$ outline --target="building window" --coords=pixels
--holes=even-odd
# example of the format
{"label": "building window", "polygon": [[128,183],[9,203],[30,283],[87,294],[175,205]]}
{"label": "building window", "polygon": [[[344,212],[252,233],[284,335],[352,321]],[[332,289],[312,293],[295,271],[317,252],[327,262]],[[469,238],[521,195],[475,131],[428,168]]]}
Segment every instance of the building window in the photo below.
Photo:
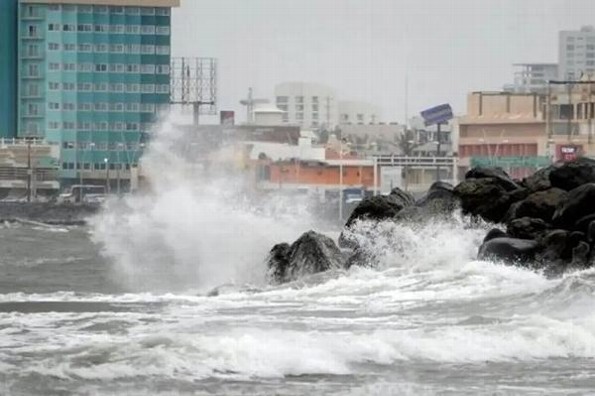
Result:
{"label": "building window", "polygon": [[76,6],[74,5],[63,5],[62,7],[62,11],[65,12],[75,12],[76,10]]}
{"label": "building window", "polygon": [[84,13],[88,14],[93,12],[93,8],[92,6],[84,5],[79,5],[78,8],[78,12],[80,13]]}
{"label": "building window", "polygon": [[318,104],[319,102],[319,97],[317,96],[313,96],[312,99],[312,103],[314,104]]}
{"label": "building window", "polygon": [[35,116],[39,114],[39,109],[37,104],[29,103],[27,109],[27,114],[31,116]]}
{"label": "building window", "polygon": [[122,44],[111,44],[110,47],[110,52],[115,53],[123,53],[124,51],[124,45]]}
{"label": "building window", "polygon": [[109,32],[109,25],[95,25],[94,27],[94,31],[97,33],[105,33]]}
{"label": "building window", "polygon": [[65,43],[64,46],[64,50],[67,51],[75,51],[76,49],[76,45],[72,43]]}
{"label": "building window", "polygon": [[94,12],[97,13],[101,13],[103,14],[108,13],[108,8],[107,6],[97,5],[98,6],[94,6]]}
{"label": "building window", "polygon": [[148,16],[155,15],[155,8],[151,7],[143,7],[140,9],[141,15],[146,15]]}
{"label": "building window", "polygon": [[74,63],[64,63],[63,66],[63,70],[66,71],[76,71],[76,64]]}
{"label": "building window", "polygon": [[48,123],[48,129],[56,130],[59,129],[60,124],[57,122],[53,121]]}
{"label": "building window", "polygon": [[60,103],[56,102],[48,102],[48,109],[51,110],[59,110],[60,108]]}
{"label": "building window", "polygon": [[95,52],[100,53],[104,53],[108,51],[108,47],[107,44],[96,44],[94,50],[95,48]]}
{"label": "building window", "polygon": [[49,63],[48,68],[51,71],[56,71],[60,70],[60,64],[58,63]]}
{"label": "building window", "polygon": [[168,8],[156,8],[155,11],[156,15],[161,16],[169,16],[170,14],[170,9]]}
{"label": "building window", "polygon": [[304,110],[304,105],[296,105],[295,108],[296,106],[296,111],[301,112],[305,111]]}
{"label": "building window", "polygon": [[168,84],[158,84],[155,86],[156,92],[157,93],[168,93],[170,92],[170,88]]}
{"label": "building window", "polygon": [[296,119],[299,120],[303,120],[304,118],[304,114],[302,113],[296,113]]}
{"label": "building window", "polygon": [[140,15],[141,13],[140,8],[138,7],[126,7],[126,13],[130,15]]}
{"label": "building window", "polygon": [[276,101],[277,104],[283,104],[288,103],[289,99],[288,96],[277,96]]}
{"label": "building window", "polygon": [[91,24],[78,24],[77,29],[80,32],[92,32],[93,30],[93,25]]}
{"label": "building window", "polygon": [[56,51],[60,49],[60,45],[59,43],[55,43],[51,42],[49,43],[48,44],[48,50],[52,51]]}
{"label": "building window", "polygon": [[37,27],[33,25],[29,25],[28,28],[28,37],[34,38],[38,37],[37,31],[38,33]]}
{"label": "building window", "polygon": [[113,33],[120,34],[124,34],[125,32],[125,26],[123,25],[111,25],[110,30]]}
{"label": "building window", "polygon": [[155,33],[158,35],[169,35],[170,33],[170,27],[168,26],[157,26],[155,29]]}
{"label": "building window", "polygon": [[93,64],[91,63],[82,63],[78,65],[78,70],[81,72],[92,72],[93,70]]}
{"label": "building window", "polygon": [[158,65],[157,64],[156,69],[157,74],[170,74],[170,66],[168,65]]}
{"label": "building window", "polygon": [[141,73],[146,74],[154,74],[155,72],[155,65],[141,65],[140,68]]}
{"label": "building window", "polygon": [[168,46],[156,46],[156,54],[161,55],[169,55],[170,51],[170,47]]}
{"label": "building window", "polygon": [[318,112],[319,110],[319,105],[315,104],[313,105],[312,106],[312,111],[314,112]]}
{"label": "building window", "polygon": [[39,77],[39,68],[38,64],[29,64],[28,67],[28,76],[31,77]]}
{"label": "building window", "polygon": [[110,8],[110,13],[115,14],[124,14],[124,7],[120,6],[113,6],[111,7]]}
{"label": "building window", "polygon": [[74,111],[75,109],[75,104],[71,102],[67,102],[62,104],[63,110],[68,111]]}
{"label": "building window", "polygon": [[141,53],[144,54],[154,54],[155,52],[155,46],[153,45],[141,45]]}
{"label": "building window", "polygon": [[95,71],[98,72],[107,72],[107,64],[95,64]]}
{"label": "building window", "polygon": [[142,87],[142,93],[154,93],[155,91],[155,85],[153,84],[143,84]]}
{"label": "building window", "polygon": [[50,23],[48,25],[48,31],[59,31],[61,30],[60,26],[61,26],[60,24]]}
{"label": "building window", "polygon": [[32,84],[28,84],[28,96],[31,97],[38,97],[39,95],[39,86],[38,84],[30,83]]}
{"label": "building window", "polygon": [[92,52],[92,45],[90,44],[78,44],[79,52]]}
{"label": "building window", "polygon": [[151,25],[145,25],[141,26],[141,34],[155,34],[155,26]]}
{"label": "building window", "polygon": [[303,104],[304,102],[304,97],[302,96],[296,96],[295,98],[295,102],[298,104]]}
{"label": "building window", "polygon": [[139,34],[140,30],[140,26],[138,25],[126,25],[126,33],[129,34]]}
{"label": "building window", "polygon": [[76,25],[70,24],[64,24],[63,27],[62,26],[64,32],[72,32],[76,31],[75,26]]}
{"label": "building window", "polygon": [[53,91],[55,90],[59,90],[60,88],[60,83],[56,82],[48,82],[48,89]]}
{"label": "building window", "polygon": [[59,11],[60,9],[60,5],[54,4],[55,5],[50,5],[49,8],[50,11]]}
{"label": "building window", "polygon": [[76,90],[75,89],[75,84],[73,83],[65,82],[61,84],[63,85],[62,86],[63,90],[70,91]]}
{"label": "building window", "polygon": [[31,135],[35,135],[38,134],[39,128],[39,124],[35,122],[28,122],[26,127],[27,133]]}

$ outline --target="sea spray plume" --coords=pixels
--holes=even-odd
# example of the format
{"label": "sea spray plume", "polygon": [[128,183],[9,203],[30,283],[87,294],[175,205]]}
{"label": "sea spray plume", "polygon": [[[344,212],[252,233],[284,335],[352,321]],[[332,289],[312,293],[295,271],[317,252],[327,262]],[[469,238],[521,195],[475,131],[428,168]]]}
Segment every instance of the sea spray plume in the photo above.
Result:
{"label": "sea spray plume", "polygon": [[[301,230],[316,227],[300,199],[272,194],[255,198],[246,187],[247,181],[243,175],[232,170],[208,175],[203,173],[185,156],[181,155],[178,148],[185,145],[186,135],[170,122],[166,122],[155,134],[140,164],[151,188],[146,191],[108,202],[104,210],[91,221],[94,240],[102,245],[104,255],[111,259],[115,279],[131,290],[180,291],[189,289],[204,290],[226,283],[264,283],[266,269],[262,262],[269,248],[280,240],[293,240],[299,236]],[[231,151],[223,149],[216,154],[223,157]]]}

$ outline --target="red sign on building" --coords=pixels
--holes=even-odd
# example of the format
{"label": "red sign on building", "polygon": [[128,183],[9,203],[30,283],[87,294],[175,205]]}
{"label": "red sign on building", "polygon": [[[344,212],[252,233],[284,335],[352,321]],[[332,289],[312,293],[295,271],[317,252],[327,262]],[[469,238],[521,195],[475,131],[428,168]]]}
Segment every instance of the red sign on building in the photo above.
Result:
{"label": "red sign on building", "polygon": [[578,145],[569,144],[565,145],[557,145],[557,159],[566,162],[572,161],[576,159],[581,155],[582,151],[582,146]]}

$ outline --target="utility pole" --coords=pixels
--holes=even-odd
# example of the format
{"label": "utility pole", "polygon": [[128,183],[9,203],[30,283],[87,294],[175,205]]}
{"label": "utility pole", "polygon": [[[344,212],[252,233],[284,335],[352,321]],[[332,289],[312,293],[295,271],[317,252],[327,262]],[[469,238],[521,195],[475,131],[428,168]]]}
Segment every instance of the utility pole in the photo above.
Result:
{"label": "utility pole", "polygon": [[32,190],[32,176],[31,155],[31,140],[27,140],[27,150],[28,156],[27,175],[28,175],[27,182],[27,202],[31,202]]}
{"label": "utility pole", "polygon": [[440,167],[439,160],[441,149],[441,123],[437,123],[437,149],[435,161],[436,161],[436,181],[440,181],[441,180],[440,173]]}
{"label": "utility pole", "polygon": [[342,147],[343,140],[341,136],[340,142],[339,159],[340,157],[339,168],[339,220],[342,221],[343,219],[343,153],[343,145]]}

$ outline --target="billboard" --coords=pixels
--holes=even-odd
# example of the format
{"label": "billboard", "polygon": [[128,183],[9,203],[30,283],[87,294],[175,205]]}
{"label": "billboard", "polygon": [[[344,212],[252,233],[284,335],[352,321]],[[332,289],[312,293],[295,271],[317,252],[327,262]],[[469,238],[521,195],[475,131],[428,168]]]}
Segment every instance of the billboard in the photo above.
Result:
{"label": "billboard", "polygon": [[423,119],[426,126],[445,123],[454,118],[451,106],[448,104],[444,104],[422,111],[420,114]]}

